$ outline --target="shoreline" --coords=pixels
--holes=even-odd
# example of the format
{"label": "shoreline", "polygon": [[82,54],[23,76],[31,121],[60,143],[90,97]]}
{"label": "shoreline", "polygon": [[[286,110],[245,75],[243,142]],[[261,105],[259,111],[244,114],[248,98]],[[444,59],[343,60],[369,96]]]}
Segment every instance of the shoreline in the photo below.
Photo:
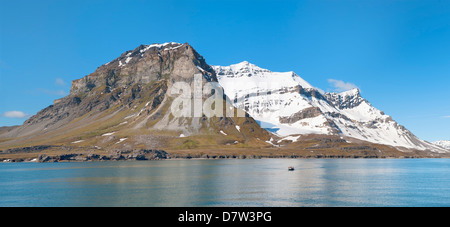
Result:
{"label": "shoreline", "polygon": [[29,159],[24,159],[20,158],[16,159],[6,159],[0,158],[0,164],[3,163],[52,163],[87,162],[106,162],[129,161],[136,161],[140,162],[151,161],[160,161],[183,160],[220,160],[231,159],[242,160],[249,159],[247,160],[264,159],[292,159],[290,160],[299,159],[358,159],[447,159],[450,157],[419,157],[411,156],[389,157],[363,156],[336,156],[306,157],[290,157],[280,156],[266,157],[262,156],[258,157],[227,157],[223,156],[217,157],[211,157],[207,158],[203,157],[170,157],[166,158],[146,159],[125,158],[104,160],[98,159],[83,159],[85,158],[64,159],[62,160],[55,157],[47,156],[51,158],[47,160],[39,160],[39,158]]}
{"label": "shoreline", "polygon": [[450,158],[450,154],[444,153],[436,153],[419,151],[411,152],[387,152],[360,150],[344,151],[333,149],[323,150],[263,148],[205,148],[178,150],[176,149],[143,149],[121,150],[101,150],[92,148],[84,147],[48,146],[20,148],[0,151],[0,163],[5,162],[78,162],[101,161],[124,161],[128,160],[133,161],[158,160],[183,159],[402,159],[435,158]]}

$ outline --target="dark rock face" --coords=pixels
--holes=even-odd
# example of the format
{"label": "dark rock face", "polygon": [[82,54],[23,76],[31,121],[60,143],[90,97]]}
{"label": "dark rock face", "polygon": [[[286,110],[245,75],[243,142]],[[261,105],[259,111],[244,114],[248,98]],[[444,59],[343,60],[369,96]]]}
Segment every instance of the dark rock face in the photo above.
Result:
{"label": "dark rock face", "polygon": [[300,86],[296,86],[295,90],[300,94],[301,94],[306,97],[311,98],[313,97],[319,100],[323,100],[327,101],[326,97],[323,96],[320,92],[315,89],[306,89]]}
{"label": "dark rock face", "polygon": [[57,162],[57,159],[54,158],[46,155],[40,155],[37,160],[37,162]]}
{"label": "dark rock face", "polygon": [[113,160],[154,160],[167,159],[168,155],[165,151],[161,150],[151,149],[150,150],[146,149],[142,149],[138,150],[129,151],[131,150],[120,151],[117,151],[112,154],[111,154],[110,158]]}
{"label": "dark rock face", "polygon": [[280,123],[286,123],[291,124],[306,118],[313,118],[321,115],[322,113],[319,107],[311,107],[302,110],[294,114],[289,117],[280,117]]}
{"label": "dark rock face", "polygon": [[75,161],[104,161],[111,160],[115,161],[124,160],[134,160],[138,161],[149,160],[160,160],[169,158],[168,154],[162,150],[153,150],[141,149],[143,150],[123,151],[119,151],[113,152],[109,155],[89,154],[83,154],[75,153],[56,155],[55,156],[41,155],[37,158],[37,162],[54,162]]}
{"label": "dark rock face", "polygon": [[37,152],[42,151],[53,147],[55,146],[44,145],[40,145],[42,146],[35,146],[29,147],[17,148],[9,149],[2,151],[0,149],[0,153],[8,154],[19,153],[24,153]]}
{"label": "dark rock face", "polygon": [[359,89],[355,89],[348,93],[349,94],[342,95],[335,93],[327,93],[326,92],[325,97],[328,102],[332,104],[339,109],[350,109],[358,106],[362,103],[367,101],[363,98],[362,98],[360,94]]}

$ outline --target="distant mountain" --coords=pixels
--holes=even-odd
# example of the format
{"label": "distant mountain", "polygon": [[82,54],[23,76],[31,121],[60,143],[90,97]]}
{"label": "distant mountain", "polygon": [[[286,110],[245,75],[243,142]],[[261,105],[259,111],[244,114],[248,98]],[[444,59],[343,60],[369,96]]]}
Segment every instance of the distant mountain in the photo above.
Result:
{"label": "distant mountain", "polygon": [[432,143],[436,145],[437,145],[446,149],[450,150],[450,140],[439,140],[441,141],[436,141]]}
{"label": "distant mountain", "polygon": [[340,93],[326,93],[314,87],[293,72],[272,72],[245,61],[241,63],[229,66],[213,66],[220,84],[224,89],[230,100],[234,100],[234,105],[247,111],[251,117],[260,122],[261,126],[282,137],[307,134],[340,135],[374,143],[420,150],[431,150],[437,152],[445,152],[441,148],[418,138],[383,112],[375,108],[365,99],[361,95],[359,89],[354,89]]}

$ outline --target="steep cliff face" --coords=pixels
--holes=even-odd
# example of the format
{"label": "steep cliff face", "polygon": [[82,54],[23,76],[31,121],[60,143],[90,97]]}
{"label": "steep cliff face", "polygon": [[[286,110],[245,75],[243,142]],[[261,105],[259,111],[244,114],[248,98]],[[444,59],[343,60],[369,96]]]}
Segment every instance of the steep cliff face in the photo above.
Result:
{"label": "steep cliff face", "polygon": [[[217,82],[215,71],[206,63],[204,58],[193,49],[189,44],[171,43],[142,45],[99,67],[95,72],[72,82],[70,94],[44,109],[40,111],[29,119],[21,126],[10,130],[0,135],[4,142],[0,142],[0,148],[4,148],[48,144],[97,147],[103,149],[160,148],[179,148],[223,145],[228,141],[237,141],[242,144],[255,140],[252,135],[256,135],[264,140],[269,138],[269,134],[263,129],[250,117],[237,118],[232,115],[207,117],[203,114],[177,117],[173,112],[172,104],[182,90],[171,91],[176,82],[188,84],[191,88],[200,87],[204,90],[200,95],[200,102],[204,103],[213,93],[206,91],[210,82]],[[224,98],[220,97],[224,111],[227,106]],[[237,112],[236,108],[232,107],[228,111]],[[189,98],[195,95],[191,93]]]}
{"label": "steep cliff face", "polygon": [[163,79],[169,79],[169,81],[185,81],[191,84],[194,73],[202,73],[207,81],[217,81],[215,74],[211,67],[205,62],[204,58],[195,51],[189,44],[169,43],[164,44],[142,45],[133,50],[125,52],[119,57],[101,66],[93,73],[80,79],[73,81],[71,89],[71,94],[80,94],[90,92],[94,89],[99,87],[104,88],[103,92],[109,92],[119,87],[126,87],[137,84],[147,84],[151,82]]}

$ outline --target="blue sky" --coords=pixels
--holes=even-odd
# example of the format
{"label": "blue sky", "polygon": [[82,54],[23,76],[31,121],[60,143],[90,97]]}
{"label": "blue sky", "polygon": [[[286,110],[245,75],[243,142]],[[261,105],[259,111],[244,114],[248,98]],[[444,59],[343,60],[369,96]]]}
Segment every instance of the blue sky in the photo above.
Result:
{"label": "blue sky", "polygon": [[345,0],[277,1],[260,0],[198,1],[184,0],[176,1],[110,0],[70,1],[66,0],[14,1],[0,0],[0,126],[21,124],[27,117],[52,104],[53,100],[69,94],[71,81],[92,73],[97,67],[142,44],[172,42],[189,43],[212,65],[229,65],[246,60],[261,67],[276,71],[294,71],[313,85],[327,91],[335,91],[356,86],[361,89],[363,97],[421,138],[430,141],[450,138],[450,1]]}

